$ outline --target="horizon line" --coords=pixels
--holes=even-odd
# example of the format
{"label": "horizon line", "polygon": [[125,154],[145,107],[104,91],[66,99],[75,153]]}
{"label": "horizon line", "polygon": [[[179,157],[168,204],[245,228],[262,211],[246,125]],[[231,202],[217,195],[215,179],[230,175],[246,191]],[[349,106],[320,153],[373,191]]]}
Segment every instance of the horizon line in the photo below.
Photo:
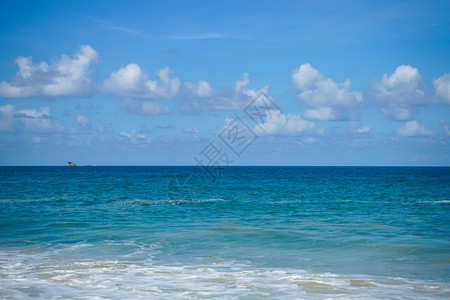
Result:
{"label": "horizon line", "polygon": [[[212,167],[220,167],[225,169],[229,168],[238,167],[442,167],[446,168],[450,167],[450,165],[231,165],[229,166],[209,166]],[[202,168],[206,166],[192,165],[85,165],[70,166],[58,165],[0,165],[0,167],[69,167],[67,168],[76,167],[197,167]]]}

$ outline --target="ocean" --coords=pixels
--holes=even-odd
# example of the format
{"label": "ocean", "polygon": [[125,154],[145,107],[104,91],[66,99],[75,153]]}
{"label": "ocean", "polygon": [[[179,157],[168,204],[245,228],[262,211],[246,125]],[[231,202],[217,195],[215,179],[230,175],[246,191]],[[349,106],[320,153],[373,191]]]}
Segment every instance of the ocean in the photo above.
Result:
{"label": "ocean", "polygon": [[335,299],[450,299],[450,167],[230,167],[225,170],[196,167],[98,167],[0,167],[0,299]]}

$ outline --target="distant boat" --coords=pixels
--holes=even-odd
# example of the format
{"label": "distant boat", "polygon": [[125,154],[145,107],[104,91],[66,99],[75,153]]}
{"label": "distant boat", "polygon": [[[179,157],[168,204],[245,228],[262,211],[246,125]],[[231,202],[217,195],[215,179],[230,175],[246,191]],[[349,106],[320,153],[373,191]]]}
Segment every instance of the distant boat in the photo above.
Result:
{"label": "distant boat", "polygon": [[69,161],[66,165],[65,163],[64,166],[94,166],[92,165],[86,164],[82,165],[78,165],[75,163]]}

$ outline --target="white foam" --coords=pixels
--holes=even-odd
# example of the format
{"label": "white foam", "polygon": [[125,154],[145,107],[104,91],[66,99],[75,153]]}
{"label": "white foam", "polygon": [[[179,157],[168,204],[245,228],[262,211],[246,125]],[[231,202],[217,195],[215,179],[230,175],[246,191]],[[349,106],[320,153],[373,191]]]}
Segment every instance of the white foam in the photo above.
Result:
{"label": "white foam", "polygon": [[[133,199],[116,201],[114,205],[121,206],[139,206],[144,204],[145,205],[162,205],[185,204],[194,203],[215,202],[226,201],[226,200],[219,198],[212,198],[210,199],[193,199],[189,200],[183,199],[165,199],[161,200],[139,199]],[[109,203],[107,204],[104,205],[110,206],[111,204]]]}
{"label": "white foam", "polygon": [[[10,297],[14,299],[47,299],[61,297],[84,299],[187,299],[205,298],[236,299],[240,297],[249,298],[281,298],[285,299],[312,298],[346,299],[351,298],[389,299],[412,298],[434,298],[450,296],[450,285],[446,283],[359,275],[345,276],[329,273],[314,273],[309,271],[296,269],[271,269],[258,267],[251,264],[220,258],[200,259],[198,265],[167,265],[151,260],[137,261],[123,257],[119,259],[82,259],[78,257],[67,257],[67,248],[48,252],[0,251],[0,297]],[[154,254],[151,246],[138,251],[147,251],[149,256]],[[94,246],[86,244],[73,245],[77,249]]]}
{"label": "white foam", "polygon": [[61,198],[53,197],[49,198],[45,198],[31,199],[0,199],[0,203],[2,204],[15,203],[20,203],[39,202],[45,202],[50,201],[61,200]]}
{"label": "white foam", "polygon": [[428,201],[422,200],[424,201],[418,201],[421,203],[438,204],[447,203],[450,203],[450,200],[440,200]]}

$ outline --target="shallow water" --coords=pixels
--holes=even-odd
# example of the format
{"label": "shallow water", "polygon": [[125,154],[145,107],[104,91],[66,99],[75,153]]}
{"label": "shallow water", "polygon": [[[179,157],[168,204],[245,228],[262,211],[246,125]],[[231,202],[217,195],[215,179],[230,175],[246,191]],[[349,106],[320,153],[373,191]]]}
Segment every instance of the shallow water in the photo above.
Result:
{"label": "shallow water", "polygon": [[0,298],[24,299],[31,298],[48,299],[62,297],[77,299],[168,299],[222,299],[297,298],[314,299],[333,298],[425,299],[450,297],[450,168],[314,167],[231,167],[213,180],[200,167],[0,167]]}

